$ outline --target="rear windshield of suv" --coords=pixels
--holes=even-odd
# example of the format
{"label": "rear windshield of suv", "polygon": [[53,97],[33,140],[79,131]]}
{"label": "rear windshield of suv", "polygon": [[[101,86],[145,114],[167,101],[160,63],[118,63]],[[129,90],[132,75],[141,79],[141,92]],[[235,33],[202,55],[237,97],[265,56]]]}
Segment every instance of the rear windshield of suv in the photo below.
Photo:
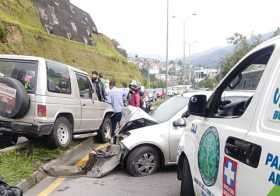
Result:
{"label": "rear windshield of suv", "polygon": [[36,77],[37,79],[38,62],[36,61],[14,60],[16,59],[0,59],[0,76],[4,76],[11,77],[18,80],[19,81],[23,84],[25,88],[28,93],[35,93],[36,89],[37,81]]}

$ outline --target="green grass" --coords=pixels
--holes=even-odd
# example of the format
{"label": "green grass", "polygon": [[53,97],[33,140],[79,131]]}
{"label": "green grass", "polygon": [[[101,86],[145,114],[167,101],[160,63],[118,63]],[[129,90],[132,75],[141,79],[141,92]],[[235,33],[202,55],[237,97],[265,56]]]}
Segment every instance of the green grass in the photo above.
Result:
{"label": "green grass", "polygon": [[[133,80],[138,80],[143,82],[143,78],[136,65],[127,62],[127,61],[115,48],[111,40],[107,37],[101,34],[95,35],[92,38],[95,43],[95,46],[90,46],[61,37],[47,34],[42,27],[37,11],[34,7],[31,0],[0,0],[0,22],[5,25],[6,30],[10,27],[16,28],[20,35],[20,39],[16,39],[16,41],[4,43],[0,43],[0,53],[39,56],[59,61],[76,67],[88,72],[95,70],[103,73],[104,77],[110,79],[115,79],[118,85],[119,84]],[[14,32],[9,32],[7,36],[8,37],[14,36]]]}
{"label": "green grass", "polygon": [[[6,182],[12,185],[16,185],[18,183],[22,180],[30,176],[41,166],[51,160],[55,159],[64,153],[67,150],[57,149],[51,149],[41,143],[37,142],[32,144],[27,148],[21,150],[10,152],[11,153],[0,154],[0,175],[4,180]],[[77,145],[77,142],[72,145],[72,146]]]}

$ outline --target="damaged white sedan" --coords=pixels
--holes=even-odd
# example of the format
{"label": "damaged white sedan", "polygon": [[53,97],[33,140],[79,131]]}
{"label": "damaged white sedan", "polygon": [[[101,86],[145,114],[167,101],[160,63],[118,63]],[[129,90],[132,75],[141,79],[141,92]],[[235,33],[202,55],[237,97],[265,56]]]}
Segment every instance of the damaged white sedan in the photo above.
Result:
{"label": "damaged white sedan", "polygon": [[[123,154],[122,162],[129,174],[133,176],[146,176],[154,173],[162,166],[176,164],[177,145],[184,129],[186,125],[186,119],[182,117],[187,110],[189,98],[198,92],[185,93],[184,96],[176,96],[169,99],[160,105],[151,115],[138,108],[128,106],[125,116],[121,123],[122,125],[118,134],[118,141],[126,153]],[[210,92],[203,92],[209,96]]]}

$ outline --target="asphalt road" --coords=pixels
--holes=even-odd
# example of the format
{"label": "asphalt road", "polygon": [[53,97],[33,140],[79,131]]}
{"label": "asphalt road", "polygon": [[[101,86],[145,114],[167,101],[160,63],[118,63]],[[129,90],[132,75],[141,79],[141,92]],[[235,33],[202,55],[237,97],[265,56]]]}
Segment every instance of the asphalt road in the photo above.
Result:
{"label": "asphalt road", "polygon": [[180,196],[180,183],[176,177],[176,167],[168,167],[157,173],[151,176],[143,177],[132,177],[122,170],[118,169],[107,176],[100,179],[96,179],[84,177],[68,178],[63,179],[63,178],[56,179],[51,177],[47,178],[26,193],[25,196],[36,196],[34,195],[43,196],[88,196],[155,196]]}

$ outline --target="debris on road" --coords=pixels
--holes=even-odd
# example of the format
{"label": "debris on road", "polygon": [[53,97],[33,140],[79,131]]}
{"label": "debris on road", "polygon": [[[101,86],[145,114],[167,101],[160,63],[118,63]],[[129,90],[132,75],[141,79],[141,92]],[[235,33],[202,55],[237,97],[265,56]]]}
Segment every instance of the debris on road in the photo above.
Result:
{"label": "debris on road", "polygon": [[17,187],[10,186],[5,182],[1,180],[0,181],[0,195],[3,196],[21,196],[23,195],[23,191],[21,190]]}
{"label": "debris on road", "polygon": [[122,154],[122,150],[120,146],[121,145],[112,144],[108,144],[104,146],[103,145],[102,149],[98,148],[89,153],[89,158],[87,162],[86,162],[84,166],[79,165],[71,166],[60,165],[51,167],[49,170],[45,171],[48,175],[56,177],[63,176],[67,176],[82,175],[94,178],[100,178],[106,175],[115,169],[120,163]]}

